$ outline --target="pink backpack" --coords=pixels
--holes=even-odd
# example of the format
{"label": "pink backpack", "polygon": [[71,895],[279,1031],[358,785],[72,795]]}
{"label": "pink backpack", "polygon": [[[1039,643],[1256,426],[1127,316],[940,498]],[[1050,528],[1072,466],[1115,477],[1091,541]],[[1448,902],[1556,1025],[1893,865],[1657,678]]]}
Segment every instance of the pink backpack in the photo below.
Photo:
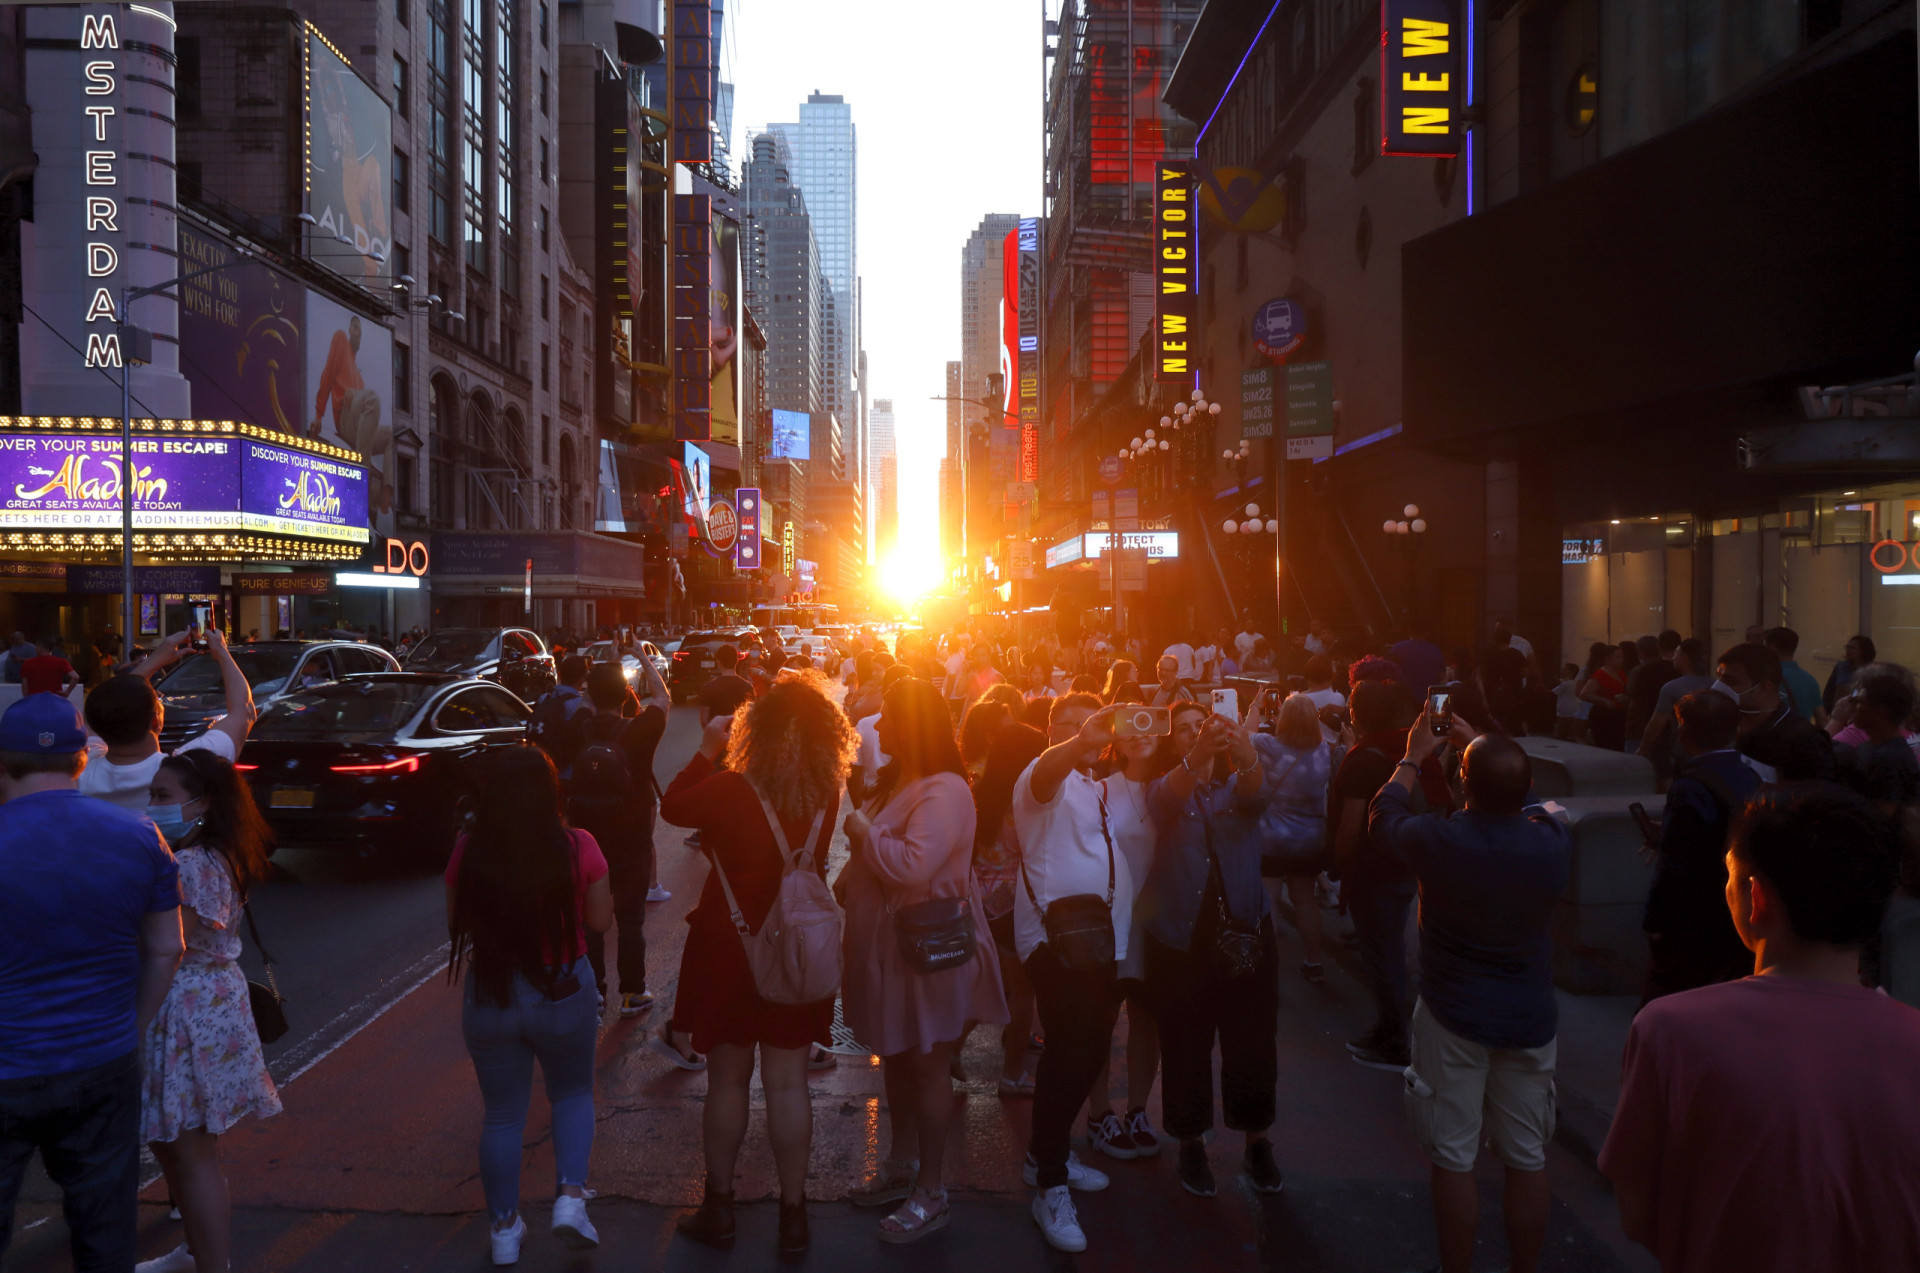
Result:
{"label": "pink backpack", "polygon": [[783,862],[783,872],[777,893],[757,934],[747,924],[717,856],[713,862],[759,994],[767,1002],[786,1005],[808,1004],[834,998],[842,979],[841,913],[828,887],[815,868],[813,849],[827,813],[824,808],[816,813],[800,851],[790,849],[780,820],[765,795],[755,789]]}

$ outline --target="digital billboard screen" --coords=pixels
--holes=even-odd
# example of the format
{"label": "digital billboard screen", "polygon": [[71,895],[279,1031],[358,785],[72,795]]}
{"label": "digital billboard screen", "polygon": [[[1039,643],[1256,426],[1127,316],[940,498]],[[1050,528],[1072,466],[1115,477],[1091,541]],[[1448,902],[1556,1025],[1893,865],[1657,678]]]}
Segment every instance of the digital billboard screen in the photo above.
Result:
{"label": "digital billboard screen", "polygon": [[392,533],[392,498],[387,479],[392,474],[393,404],[393,340],[391,331],[381,323],[356,314],[315,291],[308,291],[306,304],[304,420],[303,433],[358,453],[369,461],[367,494],[379,530]]}
{"label": "digital billboard screen", "polygon": [[307,77],[306,124],[307,211],[316,222],[308,231],[309,257],[342,275],[364,280],[385,274],[392,255],[391,202],[392,130],[390,107],[311,27],[305,41]]}
{"label": "digital billboard screen", "polygon": [[200,419],[234,419],[283,433],[303,432],[310,416],[303,414],[306,287],[263,263],[241,259],[231,244],[183,223],[177,228],[182,269],[213,271],[180,284],[180,369],[190,384],[193,415]]}
{"label": "digital billboard screen", "polygon": [[708,292],[709,334],[711,348],[710,393],[711,440],[738,446],[740,431],[739,352],[740,314],[740,224],[715,210],[710,239],[711,260]]}
{"label": "digital billboard screen", "polygon": [[811,418],[809,413],[774,408],[771,413],[772,420],[770,458],[806,461],[810,459]]}

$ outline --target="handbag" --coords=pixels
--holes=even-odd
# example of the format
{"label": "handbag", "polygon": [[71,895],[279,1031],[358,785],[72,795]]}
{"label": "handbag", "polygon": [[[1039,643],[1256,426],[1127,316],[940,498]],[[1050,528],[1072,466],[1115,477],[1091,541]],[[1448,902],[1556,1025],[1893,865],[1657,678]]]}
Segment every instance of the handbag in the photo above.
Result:
{"label": "handbag", "polygon": [[1101,828],[1107,851],[1108,881],[1105,899],[1096,894],[1078,894],[1059,898],[1042,908],[1028,878],[1023,852],[1020,868],[1021,878],[1032,905],[1041,915],[1047,943],[1060,965],[1068,971],[1090,971],[1114,964],[1116,955],[1112,910],[1116,882],[1113,842],[1109,833],[1104,785],[1098,798],[1101,817]]}
{"label": "handbag", "polygon": [[285,1011],[286,1001],[278,989],[274,973],[274,960],[261,941],[249,902],[243,898],[243,912],[249,932],[262,960],[267,981],[265,985],[249,979],[247,984],[250,1007],[259,1040],[263,1044],[271,1044],[286,1034],[289,1026]]}
{"label": "handbag", "polygon": [[712,866],[720,881],[732,922],[741,941],[757,993],[770,1004],[799,1005],[831,999],[839,989],[842,975],[841,914],[827,885],[814,867],[812,850],[826,816],[825,807],[817,811],[799,852],[790,849],[780,819],[763,792],[754,788],[782,861],[783,871],[777,891],[757,934],[748,926],[716,854]]}
{"label": "handbag", "polygon": [[958,897],[935,897],[901,907],[892,912],[901,953],[908,966],[921,973],[937,973],[960,967],[973,958],[978,945],[970,896]]}
{"label": "handbag", "polygon": [[1202,823],[1209,860],[1209,876],[1191,944],[1195,954],[1204,953],[1211,961],[1216,972],[1225,979],[1233,980],[1253,975],[1259,968],[1264,949],[1259,926],[1245,924],[1232,916],[1225,899],[1223,874],[1213,843],[1210,818],[1202,808]]}

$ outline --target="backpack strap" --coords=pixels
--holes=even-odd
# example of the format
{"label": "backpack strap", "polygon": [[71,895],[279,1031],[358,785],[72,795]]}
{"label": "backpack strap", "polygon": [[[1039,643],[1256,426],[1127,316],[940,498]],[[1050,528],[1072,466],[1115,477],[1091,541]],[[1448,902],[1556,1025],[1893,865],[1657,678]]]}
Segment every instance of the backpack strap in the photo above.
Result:
{"label": "backpack strap", "polygon": [[[804,855],[812,866],[812,850],[826,817],[825,806],[816,812],[801,850],[797,853],[791,849],[780,820],[764,793],[756,785],[753,789],[761,805],[768,825],[782,860],[781,880],[798,868],[798,858]],[[752,931],[746,921],[717,856],[712,857],[715,873],[719,878],[729,909],[729,915],[738,933],[744,937],[752,936]]]}

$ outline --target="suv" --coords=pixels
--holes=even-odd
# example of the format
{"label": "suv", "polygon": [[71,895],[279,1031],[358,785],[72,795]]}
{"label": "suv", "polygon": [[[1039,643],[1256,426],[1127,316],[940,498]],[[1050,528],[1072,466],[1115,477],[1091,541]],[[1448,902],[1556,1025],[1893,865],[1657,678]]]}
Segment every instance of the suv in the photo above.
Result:
{"label": "suv", "polygon": [[556,664],[541,638],[532,630],[516,628],[448,628],[431,632],[407,654],[404,670],[420,672],[448,672],[495,681],[530,704],[557,684]]}
{"label": "suv", "polygon": [[713,654],[721,647],[730,644],[743,657],[750,652],[766,653],[765,641],[755,629],[728,629],[692,631],[681,640],[678,650],[673,654],[667,680],[674,702],[685,702],[720,671]]}
{"label": "suv", "polygon": [[[263,711],[282,696],[353,674],[400,670],[395,658],[381,647],[356,641],[284,641],[237,642],[228,649],[250,685],[257,711]],[[154,683],[164,706],[161,748],[169,752],[205,733],[212,723],[226,713],[227,706],[219,665],[211,656],[195,652],[161,674]]]}

